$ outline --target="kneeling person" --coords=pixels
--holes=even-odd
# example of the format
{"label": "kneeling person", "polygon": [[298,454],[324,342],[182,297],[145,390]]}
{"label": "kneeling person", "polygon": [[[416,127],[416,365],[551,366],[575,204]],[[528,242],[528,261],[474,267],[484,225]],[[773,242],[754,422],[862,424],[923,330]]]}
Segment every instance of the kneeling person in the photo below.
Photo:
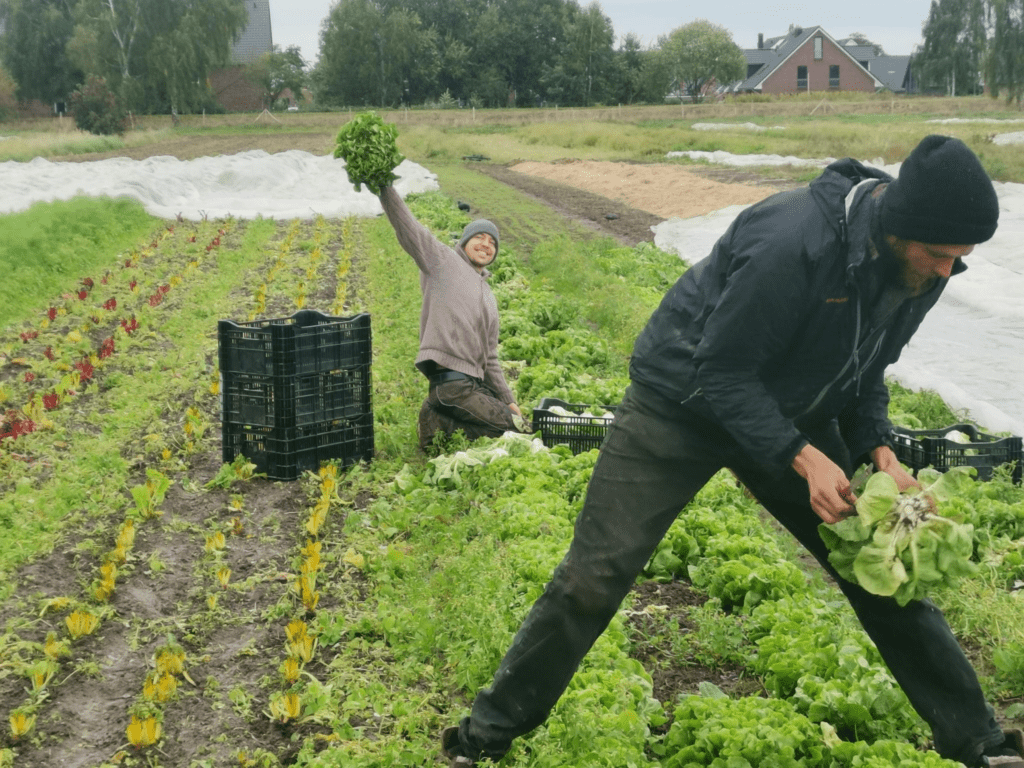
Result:
{"label": "kneeling person", "polygon": [[490,273],[486,269],[497,256],[500,234],[492,222],[482,219],[468,224],[455,248],[443,244],[415,218],[396,190],[388,185],[380,194],[381,203],[402,247],[414,260],[419,268],[423,301],[420,319],[420,345],[415,365],[429,379],[429,393],[421,408],[418,425],[420,448],[427,450],[438,432],[450,435],[461,429],[469,439],[499,436],[507,431],[520,431],[516,423],[521,412],[505,379],[497,355],[499,324],[497,303],[487,281]]}

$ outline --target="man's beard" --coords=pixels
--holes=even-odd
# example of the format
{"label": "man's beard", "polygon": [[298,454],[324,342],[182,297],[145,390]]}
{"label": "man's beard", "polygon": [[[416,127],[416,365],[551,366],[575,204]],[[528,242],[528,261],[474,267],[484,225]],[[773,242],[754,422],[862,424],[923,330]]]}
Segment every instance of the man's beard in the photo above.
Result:
{"label": "man's beard", "polygon": [[911,271],[904,257],[899,253],[897,249],[890,245],[886,237],[881,236],[877,245],[879,272],[883,285],[895,286],[911,291],[916,295],[924,293],[935,284],[937,278],[922,278]]}

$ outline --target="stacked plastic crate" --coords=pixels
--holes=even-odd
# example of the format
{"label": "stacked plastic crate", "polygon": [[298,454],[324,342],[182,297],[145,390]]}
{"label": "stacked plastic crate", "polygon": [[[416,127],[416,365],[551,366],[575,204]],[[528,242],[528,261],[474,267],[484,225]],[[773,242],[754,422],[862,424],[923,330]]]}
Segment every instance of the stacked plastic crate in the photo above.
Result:
{"label": "stacked plastic crate", "polygon": [[372,458],[374,446],[373,429],[371,367],[372,335],[369,315],[364,313],[349,318],[331,317],[314,310],[302,310],[289,318],[238,324],[225,319],[218,323],[219,363],[221,372],[223,461],[230,463],[241,453],[271,479],[294,480],[307,470],[316,471],[324,460],[342,460],[343,466]]}

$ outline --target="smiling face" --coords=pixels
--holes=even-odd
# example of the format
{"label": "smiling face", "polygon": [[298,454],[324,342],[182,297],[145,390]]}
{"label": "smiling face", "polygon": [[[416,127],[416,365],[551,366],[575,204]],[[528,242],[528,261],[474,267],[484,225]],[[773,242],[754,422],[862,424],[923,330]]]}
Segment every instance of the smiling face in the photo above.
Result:
{"label": "smiling face", "polygon": [[956,260],[970,254],[974,249],[975,245],[952,245],[930,244],[888,236],[887,240],[900,265],[900,279],[904,286],[918,293],[924,292],[939,278],[949,278]]}
{"label": "smiling face", "polygon": [[479,272],[493,261],[496,255],[497,247],[493,237],[487,233],[478,233],[469,239],[463,247],[463,249],[473,265],[475,269]]}

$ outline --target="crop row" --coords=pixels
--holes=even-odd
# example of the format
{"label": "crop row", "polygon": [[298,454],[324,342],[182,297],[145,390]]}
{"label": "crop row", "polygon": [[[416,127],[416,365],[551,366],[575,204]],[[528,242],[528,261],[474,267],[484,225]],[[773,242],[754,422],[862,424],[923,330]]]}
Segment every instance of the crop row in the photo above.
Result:
{"label": "crop row", "polygon": [[[134,334],[140,326],[136,314],[144,306],[155,307],[162,303],[167,294],[189,276],[200,269],[201,251],[196,245],[197,233],[178,232],[177,242],[172,240],[176,227],[168,227],[160,237],[128,255],[120,267],[101,276],[98,281],[90,277],[82,278],[77,292],[65,293],[47,309],[44,317],[20,331],[21,344],[16,348],[8,344],[4,350],[6,383],[0,385],[0,405],[23,403],[20,407],[8,408],[0,424],[0,440],[11,440],[52,425],[46,415],[93,381],[97,372],[116,351],[116,337]],[[184,251],[169,272],[154,280],[153,270],[138,270],[140,264],[152,258],[159,248]],[[218,246],[227,229],[222,227],[205,246],[207,257]],[[102,295],[109,297],[100,304],[92,297],[98,286],[105,290]],[[24,370],[20,380],[12,375],[20,369]]]}
{"label": "crop row", "polygon": [[[147,588],[139,583],[143,564],[151,579],[166,571],[151,545],[171,535],[181,521],[178,517],[153,529],[147,537],[149,553],[130,551],[140,522],[159,516],[159,504],[169,484],[177,497],[197,482],[194,478],[211,451],[218,454],[218,446],[210,441],[210,423],[218,418],[216,408],[217,372],[199,363],[188,376],[165,377],[166,389],[159,397],[181,401],[175,391],[179,380],[185,388],[185,402],[194,401],[194,405],[183,405],[158,422],[152,422],[119,448],[131,452],[142,449],[145,481],[126,494],[126,489],[113,488],[91,535],[98,540],[114,537],[114,548],[96,557],[96,576],[90,580],[83,572],[66,574],[64,581],[82,584],[82,598],[48,598],[46,611],[51,617],[58,608],[68,612],[67,632],[80,638],[96,638],[100,632],[109,637],[92,640],[72,658],[71,677],[77,680],[76,670],[92,666],[89,648],[103,660],[101,649],[121,633],[120,625],[133,626],[133,632],[147,634],[152,620],[131,613],[136,592]],[[172,349],[181,342],[169,335],[176,332],[175,318],[156,314],[166,312],[163,297],[176,295],[177,288],[188,289],[170,311],[179,312],[188,302],[186,295],[203,289],[203,281],[195,280],[201,269],[207,281],[220,279],[220,261],[231,258],[239,275],[248,281],[254,260],[229,253],[218,258],[217,248],[232,222],[220,222],[220,230],[200,259],[188,249],[195,235],[167,230],[141,258],[129,257],[121,270],[137,270],[131,280],[97,279],[96,284],[127,289],[107,311],[125,307],[151,282],[158,288],[139,304],[139,318],[146,334],[134,340],[133,355],[102,361],[110,366],[105,385],[89,390],[95,396],[78,398],[70,414],[72,423],[83,425],[101,416],[107,399],[128,382],[123,372],[141,363],[139,353],[149,356],[152,348]],[[8,739],[0,739],[0,760],[7,761],[21,755],[38,761],[36,748],[45,744],[64,706],[62,700],[70,694],[57,687],[58,671],[52,668],[45,653],[62,654],[67,642],[56,635],[46,640],[20,640],[18,635],[33,635],[38,631],[30,617],[35,610],[27,605],[28,614],[15,615],[17,599],[6,604],[7,632],[0,667],[16,668],[24,679],[36,680],[35,690],[41,691],[19,705],[5,694],[14,690],[4,685],[3,714],[11,728]],[[138,683],[139,697],[122,716],[121,734],[137,751],[162,741],[161,734],[178,732],[183,723],[168,723],[181,715],[178,688],[181,681],[191,684],[181,664],[168,666],[171,655],[184,664],[184,649],[172,639],[152,649],[148,664],[140,659],[140,666],[147,670]],[[225,529],[211,517],[197,559],[197,578],[205,579],[212,575],[216,588],[204,598],[204,610],[193,610],[190,618],[175,623],[180,627],[195,627],[186,632],[186,644],[193,647],[188,657],[202,658],[195,645],[208,629],[198,629],[226,614],[216,599],[221,595],[253,589],[252,578],[234,584],[231,564],[224,558],[229,543],[224,534],[240,536],[244,530],[242,508],[236,507],[232,525]],[[37,323],[36,332],[23,340],[24,325],[9,344],[24,352],[50,351],[32,359],[33,369],[44,372],[48,363],[56,365],[67,356],[58,344],[76,330],[79,298],[69,297],[67,306],[54,305],[53,320],[48,315]],[[60,445],[72,451],[83,436],[69,431],[69,425],[53,424],[53,437],[45,441],[37,430],[18,437],[28,442],[18,449],[33,460],[21,464],[25,480],[45,465],[61,471]],[[211,486],[212,490],[243,479],[235,467],[226,467]],[[135,504],[125,512],[121,526],[110,528],[113,503],[123,510],[125,494]],[[68,475],[59,484],[62,493],[87,493]],[[300,251],[289,255],[288,264],[307,271],[310,265],[300,266]],[[295,301],[295,295],[286,297],[272,294],[271,306]],[[131,578],[131,588],[119,599],[121,578]],[[331,235],[325,228],[317,234],[326,250]],[[120,763],[129,753],[113,750],[107,753]],[[78,535],[91,536],[80,524],[88,520],[78,514]],[[207,340],[205,349],[198,352],[207,359],[215,358]],[[9,389],[22,394],[21,385],[34,383],[19,381]],[[104,631],[105,619],[116,615],[118,620]],[[61,703],[57,709],[41,708],[45,701]],[[105,737],[101,733],[76,736],[86,740]],[[102,332],[96,324],[88,330],[93,337]],[[39,654],[39,662],[26,655],[29,649]],[[66,527],[64,536],[74,538],[74,529]],[[14,648],[21,648],[21,658],[11,657]],[[249,755],[270,754],[256,747]],[[101,321],[113,323],[117,319],[97,315]],[[298,222],[292,224],[293,238],[299,231]],[[184,266],[180,274],[174,271],[176,263]],[[244,229],[239,231],[243,238],[252,239]],[[16,477],[11,479],[19,488],[23,485]],[[121,718],[114,717],[110,724],[115,726]],[[85,564],[93,559],[76,557]]]}

